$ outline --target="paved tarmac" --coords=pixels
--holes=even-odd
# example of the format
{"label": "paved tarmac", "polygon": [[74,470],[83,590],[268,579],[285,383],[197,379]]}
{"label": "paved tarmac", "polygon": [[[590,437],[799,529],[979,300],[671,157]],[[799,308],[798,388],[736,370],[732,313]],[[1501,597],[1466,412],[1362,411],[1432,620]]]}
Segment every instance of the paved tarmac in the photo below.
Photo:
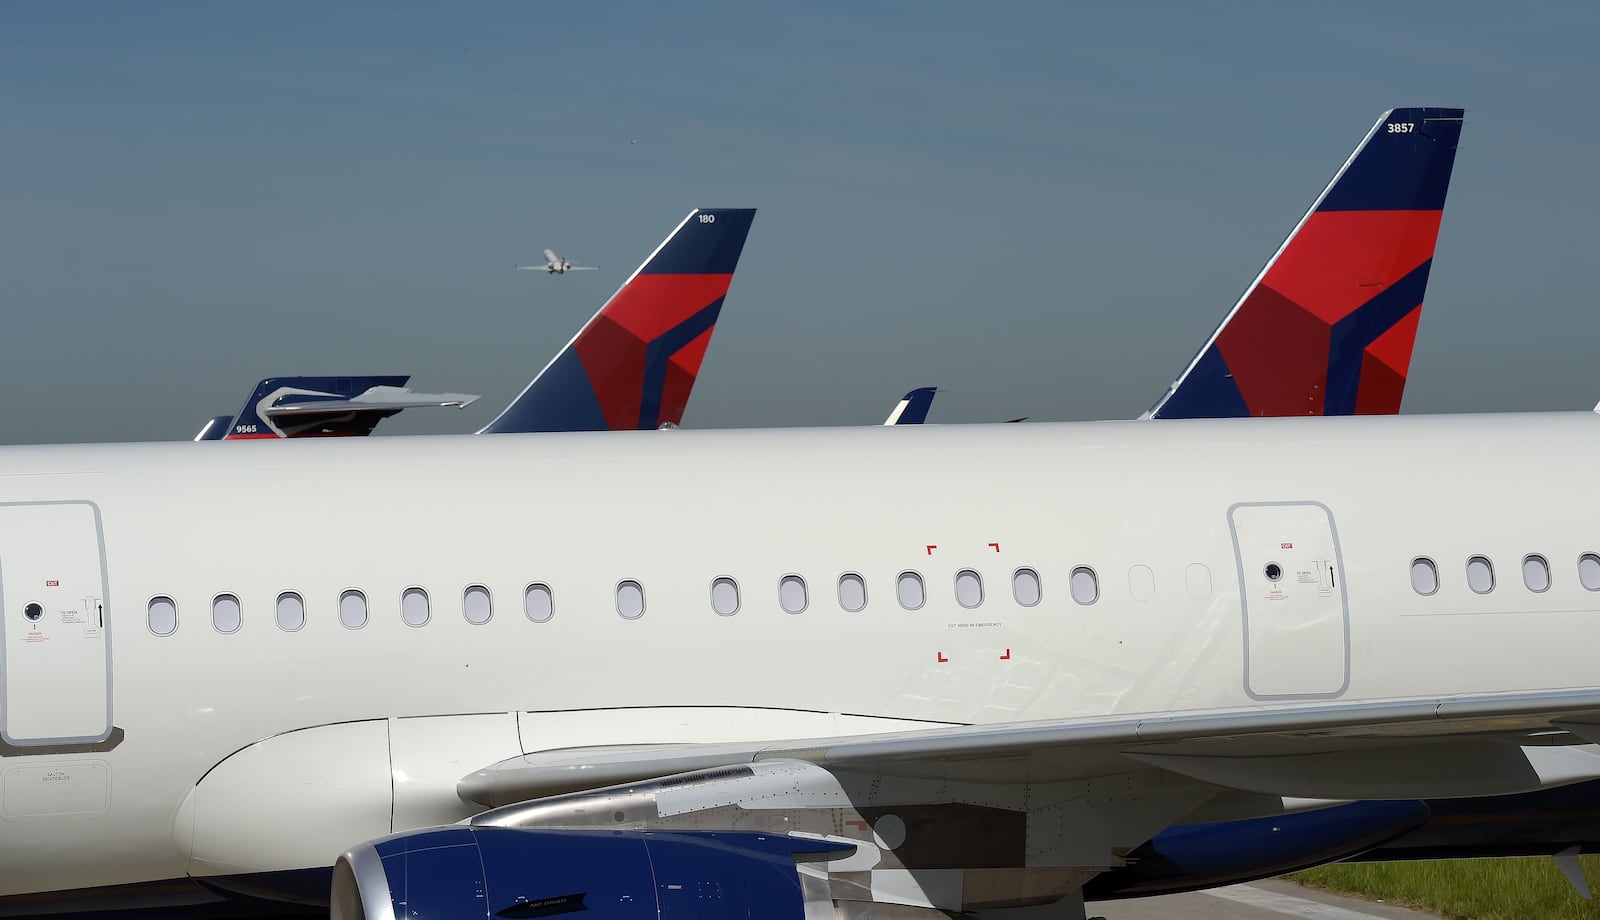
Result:
{"label": "paved tarmac", "polygon": [[1437,915],[1318,891],[1280,880],[1268,880],[1206,891],[1148,898],[1089,903],[1088,916],[1116,920],[1282,920],[1289,917],[1298,920],[1438,920]]}

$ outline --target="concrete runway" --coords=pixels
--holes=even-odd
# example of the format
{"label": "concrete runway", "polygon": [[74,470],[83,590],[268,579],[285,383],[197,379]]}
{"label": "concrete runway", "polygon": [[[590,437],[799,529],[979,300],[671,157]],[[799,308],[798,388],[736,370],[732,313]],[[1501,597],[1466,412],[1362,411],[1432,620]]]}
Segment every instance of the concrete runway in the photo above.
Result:
{"label": "concrete runway", "polygon": [[1438,920],[1437,915],[1313,890],[1275,879],[1207,891],[1140,899],[1089,903],[1088,916],[1115,920],[1272,920],[1295,918],[1302,920]]}

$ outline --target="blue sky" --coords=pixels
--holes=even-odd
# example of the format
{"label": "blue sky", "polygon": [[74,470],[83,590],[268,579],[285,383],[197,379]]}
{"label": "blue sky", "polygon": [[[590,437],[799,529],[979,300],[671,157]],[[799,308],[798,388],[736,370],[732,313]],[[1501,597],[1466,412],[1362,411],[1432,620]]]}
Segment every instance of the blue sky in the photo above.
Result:
{"label": "blue sky", "polygon": [[[1464,105],[1468,113],[1404,407],[1407,413],[1588,408],[1600,399],[1600,319],[1588,264],[1600,200],[1592,175],[1600,134],[1593,118],[1600,8],[1584,4],[1021,3],[411,4],[32,3],[0,4],[0,283],[11,346],[0,364],[0,442],[187,438],[207,416],[235,410],[258,377],[298,373],[412,373],[414,387],[485,394],[467,411],[414,412],[384,424],[385,433],[472,430],[495,414],[692,206],[761,209],[684,423],[696,427],[876,423],[909,387],[944,386],[933,421],[1133,417],[1149,405],[1189,358],[1380,112],[1394,105]],[[547,246],[603,270],[560,278],[512,271]]]}

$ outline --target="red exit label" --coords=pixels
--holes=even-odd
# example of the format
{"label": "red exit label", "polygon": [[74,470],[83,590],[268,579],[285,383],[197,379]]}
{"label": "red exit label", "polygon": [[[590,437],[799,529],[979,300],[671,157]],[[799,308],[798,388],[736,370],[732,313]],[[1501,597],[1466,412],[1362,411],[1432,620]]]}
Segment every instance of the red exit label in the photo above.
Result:
{"label": "red exit label", "polygon": [[45,587],[59,587],[59,580],[54,579],[50,579],[45,582]]}

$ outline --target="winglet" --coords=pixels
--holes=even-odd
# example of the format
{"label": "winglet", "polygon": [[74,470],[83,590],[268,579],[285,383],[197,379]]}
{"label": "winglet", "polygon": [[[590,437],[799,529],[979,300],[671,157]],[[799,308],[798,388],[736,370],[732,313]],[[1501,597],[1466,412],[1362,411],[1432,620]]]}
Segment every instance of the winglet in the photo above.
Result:
{"label": "winglet", "polygon": [[908,392],[897,405],[882,425],[886,426],[920,424],[924,424],[938,387],[922,387]]}
{"label": "winglet", "polygon": [[479,433],[652,429],[679,423],[710,340],[756,210],[752,209],[695,209],[685,219],[517,397]]}
{"label": "winglet", "polygon": [[1462,108],[1396,108],[1379,119],[1177,381],[1144,416],[1158,418],[1317,415],[1392,414],[1399,410],[1463,119]]}

